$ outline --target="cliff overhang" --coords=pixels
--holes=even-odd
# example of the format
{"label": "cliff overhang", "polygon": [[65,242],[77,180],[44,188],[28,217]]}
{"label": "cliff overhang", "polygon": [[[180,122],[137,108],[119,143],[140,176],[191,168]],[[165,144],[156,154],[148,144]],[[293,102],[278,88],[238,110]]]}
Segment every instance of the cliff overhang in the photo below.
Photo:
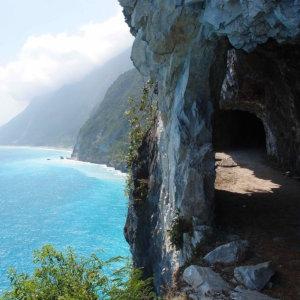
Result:
{"label": "cliff overhang", "polygon": [[[159,112],[155,131],[146,145],[155,150],[155,154],[146,155],[149,184],[148,196],[143,205],[130,204],[126,232],[136,266],[144,268],[147,275],[154,276],[156,290],[162,292],[165,286],[171,287],[176,280],[176,273],[184,266],[188,265],[199,236],[205,236],[213,224],[214,216],[214,196],[215,166],[214,147],[218,144],[222,144],[222,127],[227,122],[223,112],[233,110],[245,111],[255,115],[263,124],[265,132],[267,153],[281,167],[294,172],[300,172],[300,106],[299,102],[300,88],[299,80],[300,60],[299,37],[300,27],[300,3],[296,1],[202,0],[178,0],[174,1],[158,0],[118,0],[123,7],[126,20],[136,38],[132,49],[132,60],[139,71],[158,82],[159,90]],[[170,233],[177,217],[190,225],[188,230],[182,232],[182,248],[174,247]]]}

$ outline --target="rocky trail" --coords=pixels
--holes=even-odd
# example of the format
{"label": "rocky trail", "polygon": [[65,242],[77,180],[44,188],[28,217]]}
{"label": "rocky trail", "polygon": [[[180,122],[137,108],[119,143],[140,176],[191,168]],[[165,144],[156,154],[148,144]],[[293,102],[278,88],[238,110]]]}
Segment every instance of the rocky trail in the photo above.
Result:
{"label": "rocky trail", "polygon": [[[254,265],[270,261],[274,267],[275,274],[262,292],[277,299],[300,299],[300,183],[299,178],[290,176],[289,172],[285,173],[273,168],[261,152],[248,150],[216,154],[217,167],[216,190],[216,217],[217,225],[221,232],[226,232],[226,234],[237,235],[243,240],[248,240],[250,251],[245,260],[240,265]],[[234,267],[218,268],[218,272],[223,273],[223,278],[232,278]]]}
{"label": "rocky trail", "polygon": [[216,180],[215,184],[216,194],[216,229],[214,235],[204,228],[198,228],[202,234],[196,235],[198,245],[195,250],[190,266],[185,269],[182,275],[183,290],[187,291],[188,299],[206,300],[272,300],[276,299],[289,300],[300,299],[300,219],[300,189],[299,178],[291,176],[290,172],[283,173],[271,166],[263,153],[257,150],[248,150],[223,153],[216,153]]}

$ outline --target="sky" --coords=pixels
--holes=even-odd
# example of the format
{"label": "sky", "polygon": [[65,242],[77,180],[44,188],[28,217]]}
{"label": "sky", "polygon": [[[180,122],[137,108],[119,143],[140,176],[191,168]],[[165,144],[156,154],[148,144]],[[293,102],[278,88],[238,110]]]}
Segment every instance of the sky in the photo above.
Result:
{"label": "sky", "polygon": [[0,127],[20,112],[36,97],[80,78],[96,67],[130,47],[133,40],[126,25],[117,0],[0,0]]}

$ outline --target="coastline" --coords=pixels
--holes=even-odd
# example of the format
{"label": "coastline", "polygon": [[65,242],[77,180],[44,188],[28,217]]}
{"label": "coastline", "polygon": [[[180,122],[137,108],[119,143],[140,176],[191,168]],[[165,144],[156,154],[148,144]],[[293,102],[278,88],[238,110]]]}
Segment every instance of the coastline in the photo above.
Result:
{"label": "coastline", "polygon": [[90,166],[99,167],[106,169],[106,170],[115,172],[117,174],[122,177],[127,177],[128,175],[128,173],[123,172],[111,166],[109,166],[105,164],[101,164],[90,162],[78,160],[77,158],[71,158],[73,157],[69,158],[68,157],[67,161],[76,163],[80,165],[86,165]]}
{"label": "coastline", "polygon": [[123,175],[121,176],[129,176],[127,175],[129,174],[120,168],[116,168],[116,167],[112,165],[107,165],[109,164],[98,162],[100,163],[94,162],[86,161],[78,159],[78,156],[76,155],[73,156],[74,151],[69,159],[68,157],[68,160],[84,163],[97,166],[105,167],[105,168],[113,170],[121,174]]}
{"label": "coastline", "polygon": [[15,148],[26,149],[37,149],[53,151],[66,151],[71,153],[72,155],[73,149],[71,148],[58,147],[46,146],[38,146],[24,145],[20,146],[16,145],[0,145],[0,148],[12,148],[17,149]]}
{"label": "coastline", "polygon": [[[1,177],[0,184],[1,220],[5,225],[1,230],[2,242],[0,246],[1,257],[0,276],[0,291],[6,289],[10,283],[5,271],[12,266],[22,271],[31,272],[32,262],[32,252],[45,244],[51,243],[60,249],[77,248],[81,255],[89,255],[93,253],[99,253],[103,259],[107,259],[111,256],[129,256],[130,254],[123,232],[128,201],[124,192],[124,179],[115,172],[100,166],[63,159],[59,156],[69,156],[68,152],[53,151],[48,147],[46,151],[36,147],[0,147],[0,169]],[[114,216],[110,215],[114,211]]]}
{"label": "coastline", "polygon": [[67,165],[76,167],[85,166],[89,166],[93,169],[88,172],[91,176],[91,172],[93,174],[92,177],[98,177],[97,174],[99,170],[96,169],[101,168],[103,171],[103,169],[114,175],[118,177],[125,178],[126,178],[128,174],[121,171],[111,166],[109,166],[105,164],[101,164],[83,161],[79,160],[76,158],[72,158],[72,156],[73,149],[71,148],[56,147],[38,146],[26,146],[4,145],[0,145],[0,149],[31,149],[51,151],[55,151],[67,153],[69,156],[64,158],[63,160],[59,159],[55,160],[61,163],[62,162]]}

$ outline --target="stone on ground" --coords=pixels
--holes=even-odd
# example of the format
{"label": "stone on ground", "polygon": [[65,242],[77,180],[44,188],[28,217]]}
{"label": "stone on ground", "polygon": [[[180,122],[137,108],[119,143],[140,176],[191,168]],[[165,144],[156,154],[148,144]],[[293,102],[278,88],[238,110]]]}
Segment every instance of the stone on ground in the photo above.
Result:
{"label": "stone on ground", "polygon": [[246,256],[246,255],[249,245],[248,241],[242,240],[238,240],[240,241],[234,241],[220,246],[215,249],[207,254],[204,258],[204,261],[210,265],[218,264],[228,265],[240,262],[244,260]]}
{"label": "stone on ground", "polygon": [[234,277],[242,284],[247,288],[253,290],[260,290],[264,288],[274,274],[275,273],[270,261],[256,265],[252,266],[243,266],[235,268],[234,273]]}
{"label": "stone on ground", "polygon": [[278,300],[270,297],[257,291],[242,289],[244,288],[237,288],[231,293],[230,298],[230,299],[235,300]]}
{"label": "stone on ground", "polygon": [[194,265],[192,265],[185,269],[183,276],[183,281],[190,285],[195,292],[195,295],[204,297],[205,296],[209,297],[210,296],[219,295],[230,290],[229,284],[225,282],[220,275],[216,273],[210,268],[206,267],[202,267]]}

